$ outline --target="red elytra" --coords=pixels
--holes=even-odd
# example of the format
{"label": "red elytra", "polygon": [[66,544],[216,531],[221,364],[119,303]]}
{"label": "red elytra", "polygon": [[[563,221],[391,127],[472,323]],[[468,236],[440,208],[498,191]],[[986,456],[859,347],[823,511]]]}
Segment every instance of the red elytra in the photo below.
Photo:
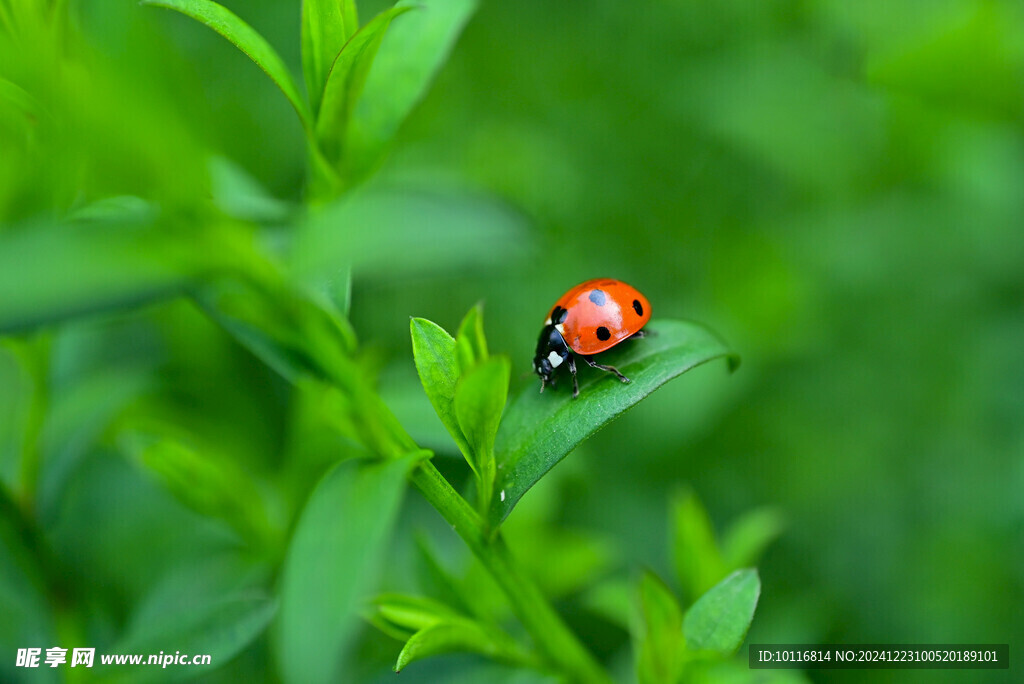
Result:
{"label": "red elytra", "polygon": [[567,362],[573,379],[574,397],[578,395],[575,361],[572,353],[578,354],[588,365],[613,373],[623,382],[630,381],[616,369],[596,362],[591,357],[608,349],[629,338],[643,336],[642,328],[650,320],[651,308],[647,298],[632,286],[616,279],[600,278],[590,280],[575,286],[560,297],[549,313],[539,339],[534,360],[534,370],[542,379],[541,392],[550,381],[555,371],[563,362]]}

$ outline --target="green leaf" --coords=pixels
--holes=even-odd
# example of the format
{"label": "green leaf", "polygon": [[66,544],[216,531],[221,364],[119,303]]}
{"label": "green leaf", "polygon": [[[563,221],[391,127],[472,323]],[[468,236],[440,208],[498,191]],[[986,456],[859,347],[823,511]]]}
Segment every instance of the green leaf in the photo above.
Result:
{"label": "green leaf", "polygon": [[417,533],[416,538],[416,554],[414,564],[414,571],[418,586],[423,593],[436,597],[446,604],[461,612],[468,614],[472,612],[474,601],[468,599],[461,584],[444,566],[434,550],[429,538],[423,533]]}
{"label": "green leaf", "polygon": [[[524,569],[536,582],[544,595],[553,600],[557,600],[575,595],[583,591],[608,573],[615,555],[609,543],[593,531],[551,524],[548,518],[523,519],[518,517],[512,524],[503,526],[502,533]],[[630,599],[633,594],[630,586]]]}
{"label": "green leaf", "polygon": [[635,583],[622,576],[613,576],[591,584],[582,596],[582,603],[589,611],[618,626],[623,629],[628,629],[635,615],[635,606],[636,590]]}
{"label": "green leaf", "polygon": [[10,338],[0,340],[0,387],[4,388],[0,395],[0,486],[15,491],[34,489],[34,483],[22,483],[23,471],[30,468],[35,459],[30,455],[35,448],[33,429],[39,423],[44,403],[41,378],[33,377],[28,360],[20,357],[20,341]]}
{"label": "green leaf", "polygon": [[318,111],[324,87],[330,67],[344,44],[358,28],[355,5],[353,0],[303,0],[301,23],[301,44],[303,71],[309,96],[314,114]]}
{"label": "green leaf", "polygon": [[311,495],[295,530],[284,566],[281,583],[281,608],[278,629],[278,656],[284,680],[291,682],[339,681],[346,670],[345,660],[358,628],[360,604],[377,579],[406,486],[406,476],[410,468],[430,452],[414,452],[403,458],[367,464],[361,461],[346,461],[330,470]]}
{"label": "green leaf", "polygon": [[225,157],[213,157],[209,162],[213,199],[217,207],[227,215],[245,221],[272,223],[286,221],[294,210],[288,203],[273,196],[239,165]]}
{"label": "green leaf", "polygon": [[39,119],[43,110],[37,101],[30,93],[6,78],[0,78],[0,105],[12,108],[27,120],[34,121]]}
{"label": "green leaf", "polygon": [[652,573],[646,572],[640,581],[640,616],[641,622],[637,663],[639,684],[658,684],[675,682],[678,678],[682,662],[683,642],[683,615],[678,603],[666,585]]}
{"label": "green leaf", "polygon": [[683,627],[687,650],[692,652],[711,651],[724,655],[731,655],[741,646],[751,623],[760,594],[760,581],[756,569],[742,569],[733,573],[716,585],[697,600],[684,617]]}
{"label": "green leaf", "polygon": [[539,383],[527,385],[510,403],[500,428],[495,449],[500,476],[496,489],[501,494],[495,498],[491,511],[491,523],[496,524],[506,517],[521,497],[547,472],[585,439],[668,381],[701,364],[720,358],[728,359],[731,369],[737,365],[739,359],[714,334],[696,323],[668,320],[658,320],[649,322],[647,328],[651,334],[642,339],[625,342],[601,356],[602,362],[616,366],[633,381],[624,385],[608,373],[592,371],[581,363],[580,397],[574,401],[571,396],[571,382],[565,377],[559,390],[539,394]]}
{"label": "green leaf", "polygon": [[142,4],[156,6],[174,10],[191,17],[220,34],[237,47],[264,71],[285,95],[297,113],[304,128],[308,131],[313,131],[312,119],[307,105],[300,93],[284,61],[262,35],[228,9],[210,0],[142,0]]}
{"label": "green leaf", "polygon": [[379,596],[374,600],[371,614],[377,617],[376,624],[386,623],[398,630],[404,630],[403,640],[408,639],[415,632],[442,622],[460,619],[460,614],[442,602],[426,597],[392,593]]}
{"label": "green leaf", "polygon": [[423,387],[437,414],[468,461],[472,464],[472,451],[458,421],[455,408],[455,397],[459,374],[455,353],[456,342],[444,329],[428,320],[420,318],[413,318],[410,323],[414,361]]}
{"label": "green leaf", "polygon": [[483,305],[479,303],[470,309],[460,324],[456,337],[456,353],[457,361],[460,372],[464,373],[478,363],[488,359],[488,352],[483,327]]}
{"label": "green leaf", "polygon": [[362,187],[311,214],[300,226],[290,255],[292,272],[300,281],[317,283],[336,277],[350,266],[358,277],[377,276],[393,283],[397,278],[454,273],[484,273],[492,275],[498,270],[511,268],[525,256],[528,233],[526,221],[499,201],[467,192],[417,188],[402,189],[373,187]]}
{"label": "green leaf", "polygon": [[476,0],[401,0],[395,7],[420,6],[422,10],[409,15],[391,29],[382,43],[364,88],[363,94],[354,111],[346,142],[347,157],[350,167],[357,176],[372,168],[409,113],[424,95],[430,83],[446,59],[461,31],[476,7]]}
{"label": "green leaf", "polygon": [[396,673],[402,670],[411,663],[433,655],[455,652],[476,652],[494,659],[500,650],[484,630],[474,623],[469,621],[454,622],[440,623],[423,629],[413,635],[407,642],[400,653],[394,668]]}
{"label": "green leaf", "polygon": [[507,397],[510,372],[510,363],[507,357],[496,356],[477,365],[462,376],[457,385],[454,401],[456,415],[460,427],[476,457],[476,467],[483,469],[486,460],[493,460],[493,445]]}
{"label": "green leaf", "polygon": [[493,659],[532,665],[536,664],[511,637],[494,625],[481,623],[460,613],[447,605],[431,598],[398,594],[385,594],[376,599],[368,617],[373,624],[390,636],[407,641],[394,668],[398,672],[411,662],[433,655],[455,651],[479,652]]}
{"label": "green leaf", "polygon": [[204,246],[186,247],[181,236],[149,224],[141,225],[112,220],[60,224],[34,223],[10,227],[0,233],[0,333],[57,322],[68,318],[134,306],[179,294],[209,268],[215,268],[222,256]]}
{"label": "green leaf", "polygon": [[335,311],[291,290],[282,282],[253,283],[223,278],[196,292],[196,299],[206,312],[269,366],[291,382],[307,376],[337,381],[351,376],[353,371],[350,357],[357,345],[351,325]]}
{"label": "green leaf", "polygon": [[46,466],[40,470],[35,503],[38,517],[44,525],[53,525],[66,518],[68,490],[76,486],[76,471],[117,415],[127,406],[152,387],[149,373],[126,364],[113,364],[80,377],[51,397],[47,410],[46,419],[39,436],[39,458]]}
{"label": "green leaf", "polygon": [[466,438],[472,452],[473,460],[470,464],[478,478],[478,491],[480,511],[488,511],[492,497],[496,472],[494,453],[494,442],[507,397],[510,374],[510,363],[507,357],[498,356],[479,363],[463,375],[457,384],[454,402],[455,413],[462,432]]}
{"label": "green leaf", "polygon": [[340,167],[346,135],[353,111],[361,95],[378,49],[393,19],[414,7],[410,6],[395,6],[380,14],[348,40],[333,59],[323,89],[322,105],[317,115],[316,128],[317,137],[328,160]]}
{"label": "green leaf", "polygon": [[[264,568],[250,565],[231,556],[215,556],[169,570],[140,603],[130,621],[125,634],[110,650],[119,653],[167,651],[169,644],[182,653],[202,653],[211,655],[210,670],[225,665],[264,631],[277,610],[277,603],[262,586],[267,573]],[[139,671],[113,673],[112,681],[168,681],[168,671],[160,668],[143,668]]]}
{"label": "green leaf", "polygon": [[244,471],[230,463],[207,454],[201,455],[187,446],[168,438],[152,438],[142,434],[130,434],[121,438],[128,448],[155,475],[178,501],[201,515],[223,520],[245,540],[265,547],[275,540],[257,486]]}
{"label": "green leaf", "polygon": [[[4,485],[0,482],[0,615],[5,616],[0,622],[0,647],[11,652],[22,644],[44,641],[55,643],[56,638],[52,597],[47,595],[47,581],[60,572],[53,568],[48,572],[45,566],[50,561],[49,554],[40,554],[44,547],[38,537],[39,530],[34,528],[21,507]],[[13,666],[4,664],[0,672],[13,674]]]}
{"label": "green leaf", "polygon": [[672,555],[678,579],[687,603],[691,603],[722,579],[726,571],[710,519],[702,503],[692,490],[688,489],[677,494],[672,505]]}
{"label": "green leaf", "polygon": [[384,457],[395,457],[417,448],[371,387],[365,371],[352,357],[356,343],[350,324],[332,305],[313,298],[313,294],[296,291],[280,280],[276,271],[260,283],[221,279],[196,294],[197,300],[209,315],[262,360],[294,384],[308,377],[327,381],[339,388],[344,398],[346,412],[352,420],[347,423],[355,429],[355,439],[371,452]]}
{"label": "green leaf", "polygon": [[785,521],[781,512],[773,508],[762,508],[748,512],[733,523],[723,537],[722,546],[722,557],[727,568],[734,569],[751,565],[757,562],[767,546],[779,536],[785,526]]}

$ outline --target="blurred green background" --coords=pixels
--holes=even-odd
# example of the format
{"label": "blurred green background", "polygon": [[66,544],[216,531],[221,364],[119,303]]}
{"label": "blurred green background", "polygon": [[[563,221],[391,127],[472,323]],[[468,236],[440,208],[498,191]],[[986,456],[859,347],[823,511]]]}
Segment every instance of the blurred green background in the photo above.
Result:
{"label": "blurred green background", "polygon": [[[483,1],[427,95],[404,126],[352,219],[358,233],[390,228],[400,238],[372,248],[353,274],[350,317],[387,402],[414,437],[459,477],[461,464],[418,384],[408,340],[408,316],[425,316],[452,330],[468,307],[483,299],[490,348],[513,358],[513,389],[536,386],[529,364],[543,314],[561,292],[588,277],[615,276],[644,291],[657,317],[692,318],[715,328],[744,358],[737,374],[705,366],[669,385],[581,447],[525,498],[510,533],[538,573],[566,582],[552,590],[584,639],[614,662],[630,647],[626,633],[587,614],[578,598],[602,579],[648,566],[669,577],[668,501],[684,483],[696,490],[719,529],[749,509],[767,505],[782,511],[787,527],[759,565],[764,588],[749,641],[842,643],[1009,642],[1014,659],[1024,639],[1024,9],[1012,0],[821,0],[504,3]],[[252,220],[271,245],[289,243],[304,190],[305,148],[293,111],[265,75],[219,35],[174,13],[115,1],[71,4],[68,27],[9,30],[3,43],[0,76],[23,89],[0,92],[0,312],[8,336],[0,339],[0,468],[6,507],[32,511],[5,521],[0,631],[3,678],[24,676],[10,669],[14,649],[84,634],[99,647],[117,642],[143,610],[175,598],[174,580],[227,555],[256,574],[270,574],[218,519],[217,494],[187,506],[133,456],[138,433],[180,436],[253,486],[266,506],[234,526],[284,528],[331,457],[307,443],[303,399],[179,294],[181,282],[220,268],[212,213]],[[402,586],[413,531],[425,528],[454,567],[468,558],[435,512],[410,492],[382,588]],[[298,74],[298,2],[223,2],[261,31]],[[73,215],[87,228],[113,212],[161,227],[127,250],[103,231],[70,241],[50,224]],[[401,681],[482,681],[480,658],[452,656],[411,666]],[[355,679],[387,682],[399,643],[367,630]],[[210,679],[273,675],[265,635]],[[898,681],[1012,681],[1005,672],[990,678],[913,671]],[[889,672],[809,674],[811,681],[894,681]],[[332,269],[305,256],[325,253],[320,236],[297,252],[295,271]],[[388,5],[364,1],[363,21]],[[46,552],[20,544],[38,532]]]}

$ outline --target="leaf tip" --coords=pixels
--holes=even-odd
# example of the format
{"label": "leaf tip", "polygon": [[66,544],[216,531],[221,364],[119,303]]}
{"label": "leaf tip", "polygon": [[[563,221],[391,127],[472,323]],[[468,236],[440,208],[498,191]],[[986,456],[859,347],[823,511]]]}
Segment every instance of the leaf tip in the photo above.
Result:
{"label": "leaf tip", "polygon": [[729,353],[727,356],[728,371],[731,373],[735,372],[741,365],[741,356],[736,353]]}

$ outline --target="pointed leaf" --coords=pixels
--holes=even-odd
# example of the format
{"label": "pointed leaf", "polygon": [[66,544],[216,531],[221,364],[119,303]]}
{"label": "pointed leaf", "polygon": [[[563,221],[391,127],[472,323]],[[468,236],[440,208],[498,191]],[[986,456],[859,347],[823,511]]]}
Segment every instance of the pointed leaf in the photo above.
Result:
{"label": "pointed leaf", "polygon": [[394,626],[402,629],[409,630],[410,635],[420,630],[442,622],[451,621],[461,619],[460,613],[439,601],[426,597],[391,593],[379,596],[374,601],[373,611],[382,619]]}
{"label": "pointed leaf", "polygon": [[572,400],[570,382],[565,377],[558,390],[539,393],[537,383],[528,385],[510,403],[500,428],[495,448],[500,475],[496,490],[505,494],[495,498],[491,511],[491,523],[496,524],[505,518],[525,492],[548,471],[585,439],[669,380],[701,364],[720,358],[727,358],[733,369],[739,359],[712,333],[696,323],[658,319],[648,323],[649,337],[623,343],[602,355],[601,361],[618,367],[632,382],[624,385],[608,373],[581,368],[581,393],[578,399]]}
{"label": "pointed leaf", "polygon": [[412,10],[413,6],[395,6],[381,13],[348,40],[329,64],[329,70],[324,78],[322,103],[317,116],[316,127],[317,136],[328,159],[337,165],[341,158],[347,131],[352,114],[362,92],[378,49],[393,19],[403,13]]}
{"label": "pointed leaf", "polygon": [[726,573],[710,519],[702,503],[692,490],[687,489],[676,496],[672,506],[672,555],[678,579],[687,604],[691,603],[722,579]]}
{"label": "pointed leaf", "polygon": [[422,629],[409,638],[398,657],[394,671],[399,672],[411,663],[433,655],[455,652],[469,652],[481,654],[489,659],[521,664],[525,666],[537,666],[531,657],[521,649],[515,641],[496,628],[487,628],[469,619],[461,618],[456,620],[440,622]]}
{"label": "pointed leaf", "polygon": [[642,623],[640,628],[638,662],[638,681],[642,684],[657,684],[676,681],[680,671],[683,646],[682,624],[683,616],[677,601],[665,583],[648,571],[641,579],[640,590],[640,615]]}
{"label": "pointed leaf", "polygon": [[456,338],[456,353],[458,365],[461,373],[465,373],[469,369],[478,363],[488,358],[487,346],[483,328],[482,303],[478,304],[471,308],[461,322]]}
{"label": "pointed leaf", "polygon": [[756,569],[744,569],[734,572],[702,596],[687,612],[683,624],[686,646],[689,651],[711,651],[730,656],[740,647],[750,626],[760,595],[760,581]]}
{"label": "pointed leaf", "polygon": [[496,470],[494,455],[494,442],[507,397],[510,372],[510,363],[507,357],[501,356],[491,358],[476,365],[463,375],[457,384],[454,404],[457,420],[472,452],[471,466],[476,474],[479,510],[486,512],[489,508],[494,489]]}
{"label": "pointed leaf", "polygon": [[295,530],[283,569],[278,637],[278,656],[284,679],[290,682],[339,681],[345,670],[344,662],[359,625],[359,605],[377,579],[406,486],[406,475],[415,462],[427,454],[416,452],[404,458],[368,464],[358,461],[343,462],[329,472],[313,492]]}
{"label": "pointed leaf", "polygon": [[424,389],[437,414],[468,461],[471,461],[472,451],[456,417],[455,406],[455,396],[459,375],[455,353],[455,340],[441,327],[428,320],[420,318],[412,318],[410,325],[415,364]]}
{"label": "pointed leaf", "polygon": [[235,45],[263,70],[280,89],[292,105],[306,130],[311,132],[313,128],[308,108],[297,87],[289,70],[279,55],[263,36],[231,11],[211,0],[142,0],[142,4],[156,6],[174,10],[193,18],[215,31]]}
{"label": "pointed leaf", "polygon": [[482,471],[493,458],[493,445],[507,396],[511,364],[506,356],[496,356],[473,367],[458,381],[454,403],[458,423],[476,458],[475,468]]}
{"label": "pointed leaf", "polygon": [[420,100],[451,50],[463,27],[476,8],[476,0],[401,0],[396,7],[419,6],[423,9],[405,17],[391,29],[382,44],[365,85],[363,95],[354,111],[347,138],[347,160],[357,176],[373,165],[411,110]]}
{"label": "pointed leaf", "polygon": [[344,3],[347,7],[337,0],[303,0],[301,23],[301,43],[303,72],[309,97],[314,114],[318,111],[325,82],[332,63],[346,41],[357,29],[354,3],[350,0]]}
{"label": "pointed leaf", "polygon": [[749,512],[734,522],[724,536],[722,543],[722,553],[724,562],[727,568],[732,569],[751,565],[757,562],[767,546],[779,536],[785,526],[785,522],[781,512],[773,508],[761,508]]}

